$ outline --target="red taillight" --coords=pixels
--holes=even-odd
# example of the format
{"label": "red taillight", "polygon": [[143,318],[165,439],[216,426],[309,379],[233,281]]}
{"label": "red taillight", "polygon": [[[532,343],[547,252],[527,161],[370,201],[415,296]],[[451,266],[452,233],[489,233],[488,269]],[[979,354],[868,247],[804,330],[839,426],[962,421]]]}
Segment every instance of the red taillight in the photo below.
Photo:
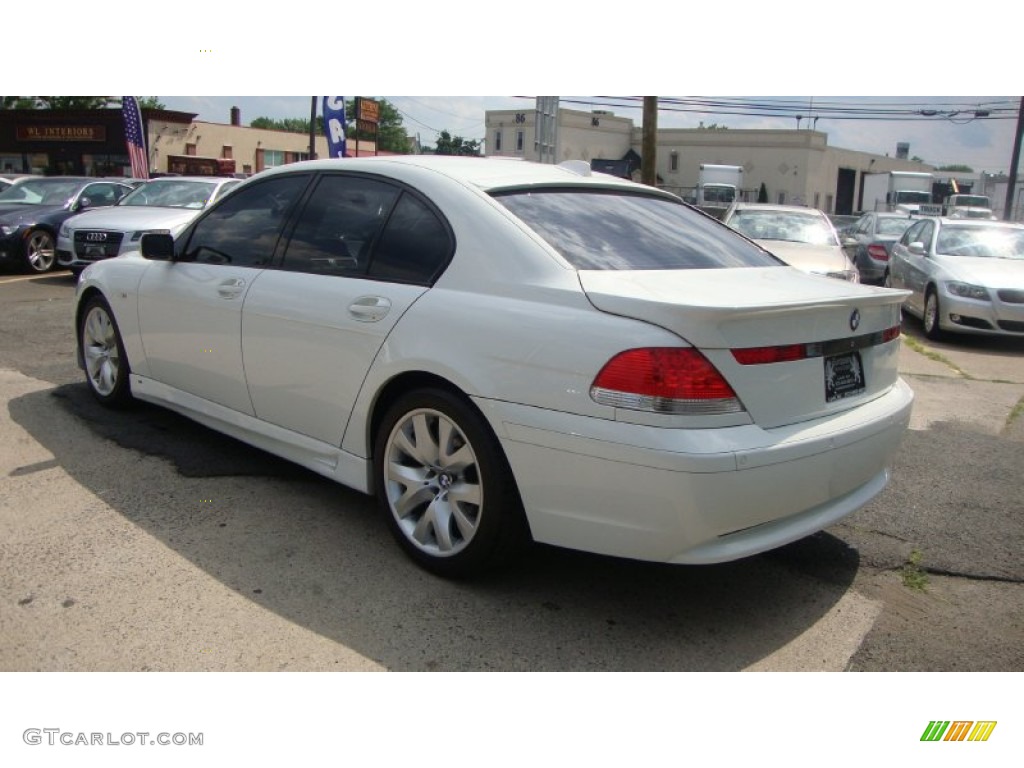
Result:
{"label": "red taillight", "polygon": [[889,261],[889,254],[883,245],[872,244],[868,246],[868,255],[873,259],[879,261]]}
{"label": "red taillight", "polygon": [[882,331],[882,343],[886,343],[899,338],[901,331],[901,326],[898,325]]}
{"label": "red taillight", "polygon": [[807,358],[807,346],[802,344],[780,346],[733,349],[732,353],[737,362],[743,365],[754,365],[796,361]]}
{"label": "red taillight", "polygon": [[712,364],[695,348],[643,348],[624,351],[607,362],[592,383],[591,397],[599,403],[618,407],[667,413],[690,414],[731,413],[742,411],[742,407],[729,384]]}

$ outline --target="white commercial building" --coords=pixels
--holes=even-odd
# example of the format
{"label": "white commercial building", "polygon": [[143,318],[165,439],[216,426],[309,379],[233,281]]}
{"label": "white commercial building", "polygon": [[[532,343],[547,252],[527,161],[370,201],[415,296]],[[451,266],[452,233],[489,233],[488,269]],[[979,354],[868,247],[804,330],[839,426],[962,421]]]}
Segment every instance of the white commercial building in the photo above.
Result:
{"label": "white commercial building", "polygon": [[[657,130],[657,185],[689,198],[697,184],[700,164],[740,165],[744,168],[744,199],[756,201],[763,183],[769,202],[811,206],[832,213],[847,214],[862,210],[861,189],[863,174],[896,170],[932,172],[932,166],[909,160],[828,146],[827,133],[814,130],[756,130],[709,128],[682,129],[670,128]],[[597,170],[633,176],[639,170],[642,147],[642,127],[634,125],[632,120],[604,111],[558,110],[555,155],[558,161],[584,160]],[[535,110],[495,110],[486,112],[486,148],[489,156],[509,156],[539,161]]]}

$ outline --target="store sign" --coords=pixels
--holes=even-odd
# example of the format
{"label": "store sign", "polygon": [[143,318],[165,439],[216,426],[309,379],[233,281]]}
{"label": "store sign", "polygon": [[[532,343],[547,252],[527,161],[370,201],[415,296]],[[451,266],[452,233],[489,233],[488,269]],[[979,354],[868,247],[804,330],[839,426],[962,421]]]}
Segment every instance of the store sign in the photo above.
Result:
{"label": "store sign", "polygon": [[356,114],[357,120],[375,124],[379,123],[380,107],[379,102],[366,98],[358,97],[356,100]]}
{"label": "store sign", "polygon": [[102,142],[106,140],[106,126],[88,125],[83,126],[61,125],[30,125],[16,127],[16,141],[77,141]]}

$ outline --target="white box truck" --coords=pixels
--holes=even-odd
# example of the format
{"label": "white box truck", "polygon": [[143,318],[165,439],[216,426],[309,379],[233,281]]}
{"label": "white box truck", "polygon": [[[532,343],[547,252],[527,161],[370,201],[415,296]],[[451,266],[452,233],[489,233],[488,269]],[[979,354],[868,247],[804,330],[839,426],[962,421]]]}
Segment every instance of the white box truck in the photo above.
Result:
{"label": "white box truck", "polygon": [[730,165],[700,164],[698,186],[696,192],[696,203],[698,207],[718,208],[725,209],[740,196],[743,182],[743,166]]}
{"label": "white box truck", "polygon": [[931,173],[923,172],[891,171],[889,172],[865,174],[863,178],[862,191],[862,207],[864,211],[892,211],[906,213],[918,213],[922,215],[941,215],[941,206],[932,204],[932,187],[935,179]]}
{"label": "white box truck", "polygon": [[957,193],[949,196],[944,202],[943,215],[952,218],[972,218],[993,220],[997,218],[993,213],[990,200],[986,195],[962,194]]}

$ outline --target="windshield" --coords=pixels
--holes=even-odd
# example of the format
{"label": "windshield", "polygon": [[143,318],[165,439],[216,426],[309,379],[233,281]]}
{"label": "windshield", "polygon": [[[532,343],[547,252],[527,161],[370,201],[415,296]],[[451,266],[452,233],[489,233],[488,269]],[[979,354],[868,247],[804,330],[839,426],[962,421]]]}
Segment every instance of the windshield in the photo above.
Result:
{"label": "windshield", "polygon": [[877,234],[882,235],[892,235],[901,236],[913,221],[909,219],[901,218],[879,218],[876,230]]}
{"label": "windshield", "polygon": [[161,180],[157,179],[142,185],[131,192],[119,204],[123,206],[152,206],[176,208],[199,209],[205,206],[217,188],[215,182],[184,180]]}
{"label": "windshield", "polygon": [[703,193],[704,202],[731,203],[735,200],[736,191],[734,187],[728,186],[705,185]]}
{"label": "windshield", "polygon": [[935,247],[936,253],[941,255],[1013,259],[1024,259],[1024,228],[992,226],[988,227],[959,227],[955,225],[947,225],[940,230]]}
{"label": "windshield", "polygon": [[989,207],[989,200],[986,196],[970,195],[958,195],[951,199],[951,204],[955,206],[964,206],[985,207]]}
{"label": "windshield", "polygon": [[779,266],[783,262],[739,237],[718,222],[680,203],[654,196],[608,191],[575,190],[497,192],[495,198],[537,233],[578,270],[708,269],[713,268]]}
{"label": "windshield", "polygon": [[807,213],[750,209],[740,208],[735,211],[728,223],[733,228],[752,239],[797,242],[819,245],[838,246],[839,244],[833,228],[823,216],[812,212]]}
{"label": "windshield", "polygon": [[16,203],[30,205],[62,205],[73,196],[81,184],[79,180],[69,180],[58,178],[38,178],[19,182],[3,190],[0,194],[0,203]]}
{"label": "windshield", "polygon": [[929,192],[907,191],[898,191],[896,194],[896,203],[923,203],[927,204],[931,202],[931,196]]}

